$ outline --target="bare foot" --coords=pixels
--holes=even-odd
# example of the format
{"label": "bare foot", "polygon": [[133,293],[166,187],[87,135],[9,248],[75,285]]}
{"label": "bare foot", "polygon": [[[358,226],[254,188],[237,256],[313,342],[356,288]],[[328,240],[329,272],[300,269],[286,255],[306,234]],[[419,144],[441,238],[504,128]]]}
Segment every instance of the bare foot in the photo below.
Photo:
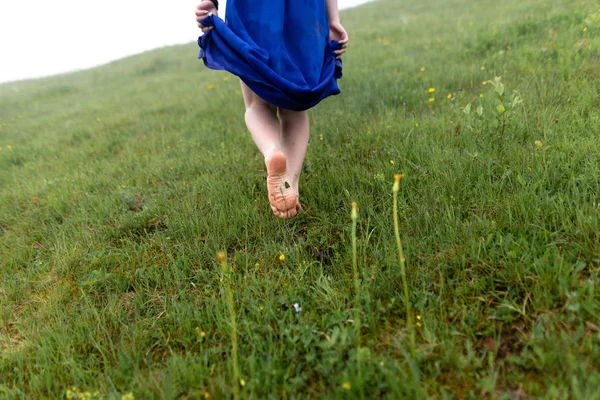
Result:
{"label": "bare foot", "polygon": [[279,149],[275,149],[270,152],[266,159],[267,173],[268,173],[267,184],[269,201],[274,214],[279,217],[285,219],[295,217],[297,213],[298,201],[298,197],[294,189],[290,186],[287,171],[287,161],[285,155]]}
{"label": "bare foot", "polygon": [[297,210],[304,212],[305,212],[299,200],[299,194],[298,181],[296,178],[295,183],[292,183],[292,188],[296,196],[297,200]]}

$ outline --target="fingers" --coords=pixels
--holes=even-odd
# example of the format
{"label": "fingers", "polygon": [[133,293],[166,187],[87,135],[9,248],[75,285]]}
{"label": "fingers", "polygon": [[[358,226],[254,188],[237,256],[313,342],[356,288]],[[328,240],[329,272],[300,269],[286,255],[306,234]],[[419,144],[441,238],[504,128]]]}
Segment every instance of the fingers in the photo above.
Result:
{"label": "fingers", "polygon": [[338,33],[341,38],[338,41],[340,47],[339,49],[335,51],[336,57],[338,60],[346,51],[348,46],[349,40],[349,38],[347,33],[343,28],[341,29],[340,29]]}
{"label": "fingers", "polygon": [[211,15],[211,14],[209,11],[196,8],[195,13],[197,22],[199,22],[204,19]]}
{"label": "fingers", "polygon": [[340,49],[335,51],[336,57],[337,58],[339,59],[346,51],[348,46],[348,37],[346,33],[345,38],[343,41],[339,41],[340,45]]}
{"label": "fingers", "polygon": [[205,33],[213,29],[215,27],[209,26],[205,26],[199,22],[198,23],[198,27],[203,31],[201,32]]}
{"label": "fingers", "polygon": [[347,35],[342,39],[337,39],[335,35],[330,35],[329,39],[330,41],[335,40],[343,47],[347,47],[349,40],[347,36]]}
{"label": "fingers", "polygon": [[212,1],[203,0],[196,8],[196,13],[203,11],[207,11],[212,13],[216,13],[216,8],[213,3]]}
{"label": "fingers", "polygon": [[196,10],[195,15],[196,13],[196,21],[199,23],[210,15],[208,11],[202,10]]}
{"label": "fingers", "polygon": [[197,8],[196,9],[195,13],[196,15],[196,19],[198,27],[202,30],[203,34],[213,29],[213,27],[204,26],[201,22],[212,14],[208,11]]}

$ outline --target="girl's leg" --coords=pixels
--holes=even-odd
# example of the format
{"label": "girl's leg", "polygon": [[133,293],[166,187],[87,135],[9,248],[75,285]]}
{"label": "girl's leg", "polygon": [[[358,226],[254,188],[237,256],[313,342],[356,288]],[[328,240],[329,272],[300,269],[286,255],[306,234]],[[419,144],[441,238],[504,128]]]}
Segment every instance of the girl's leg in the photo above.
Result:
{"label": "girl's leg", "polygon": [[281,149],[280,130],[280,123],[277,114],[277,108],[262,99],[255,94],[242,82],[241,83],[243,96],[246,109],[245,116],[245,121],[255,143],[265,158],[275,149]]}
{"label": "girl's leg", "polygon": [[298,112],[284,109],[279,109],[279,116],[281,124],[282,136],[282,148],[287,158],[287,164],[289,175],[291,185],[297,195],[299,195],[298,183],[306,153],[309,139],[309,122],[308,113],[305,111]]}
{"label": "girl's leg", "polygon": [[245,121],[255,143],[264,156],[267,169],[267,185],[269,201],[274,214],[282,218],[290,218],[295,216],[298,203],[297,195],[291,185],[287,170],[287,160],[283,150],[280,137],[281,129],[276,107],[266,102],[251,91],[243,82],[242,89],[246,108]]}

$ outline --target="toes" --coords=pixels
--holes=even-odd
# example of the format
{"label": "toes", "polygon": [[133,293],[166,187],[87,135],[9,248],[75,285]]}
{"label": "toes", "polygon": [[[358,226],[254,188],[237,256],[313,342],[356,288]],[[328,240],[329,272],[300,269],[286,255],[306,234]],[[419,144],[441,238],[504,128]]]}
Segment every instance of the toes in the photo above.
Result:
{"label": "toes", "polygon": [[284,219],[288,219],[293,218],[297,215],[297,211],[295,207],[284,209],[279,209],[275,206],[271,206],[274,215],[280,218]]}

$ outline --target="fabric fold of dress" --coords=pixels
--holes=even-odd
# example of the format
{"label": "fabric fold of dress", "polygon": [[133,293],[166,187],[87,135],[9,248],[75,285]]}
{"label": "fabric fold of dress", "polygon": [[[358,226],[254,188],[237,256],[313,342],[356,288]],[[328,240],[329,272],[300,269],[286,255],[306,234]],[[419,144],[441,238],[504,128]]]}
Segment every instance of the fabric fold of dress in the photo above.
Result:
{"label": "fabric fold of dress", "polygon": [[208,68],[227,71],[239,77],[257,95],[271,104],[286,109],[301,111],[313,107],[328,96],[340,94],[337,82],[342,76],[342,64],[334,52],[342,47],[337,41],[329,41],[329,26],[326,14],[325,0],[229,0],[227,5],[226,22],[216,16],[210,16],[203,20],[202,25],[214,27],[197,40],[201,49],[199,56]]}

